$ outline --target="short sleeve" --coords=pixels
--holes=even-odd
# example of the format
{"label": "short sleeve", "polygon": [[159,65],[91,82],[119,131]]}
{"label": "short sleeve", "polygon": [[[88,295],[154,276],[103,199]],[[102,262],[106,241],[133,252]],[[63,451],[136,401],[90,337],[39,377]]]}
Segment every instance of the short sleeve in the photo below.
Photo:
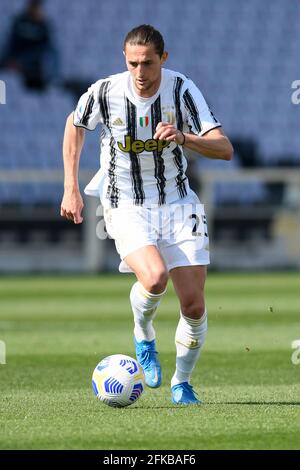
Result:
{"label": "short sleeve", "polygon": [[99,94],[98,90],[99,88],[97,82],[89,88],[87,92],[83,94],[80,98],[74,113],[74,118],[73,122],[75,126],[85,128],[89,130],[95,130],[95,129],[101,118],[100,115],[100,109],[98,96]]}
{"label": "short sleeve", "polygon": [[221,127],[221,123],[217,120],[213,113],[207,104],[201,92],[191,80],[188,80],[188,85],[186,89],[183,94],[183,101],[186,114],[187,123],[192,132],[201,136],[210,130],[214,128]]}

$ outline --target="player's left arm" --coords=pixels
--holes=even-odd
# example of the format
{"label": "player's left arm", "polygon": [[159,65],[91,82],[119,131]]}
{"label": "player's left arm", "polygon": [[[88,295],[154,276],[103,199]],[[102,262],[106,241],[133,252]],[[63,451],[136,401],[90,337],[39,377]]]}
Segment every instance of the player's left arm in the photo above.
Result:
{"label": "player's left arm", "polygon": [[182,87],[181,108],[184,126],[177,129],[172,125],[164,123],[160,123],[157,127],[155,137],[161,140],[171,141],[175,142],[179,145],[184,146],[196,152],[209,158],[216,159],[231,160],[233,153],[233,148],[228,138],[223,131],[221,127],[221,123],[217,120],[207,103],[201,92],[191,79],[187,79]]}
{"label": "player's left arm", "polygon": [[204,134],[200,136],[196,134],[180,131],[170,124],[162,122],[158,124],[154,138],[155,139],[163,140],[171,142],[175,142],[179,145],[182,145],[198,153],[210,158],[215,159],[231,160],[233,153],[233,148],[230,141],[223,131],[221,127],[217,127],[209,130]]}

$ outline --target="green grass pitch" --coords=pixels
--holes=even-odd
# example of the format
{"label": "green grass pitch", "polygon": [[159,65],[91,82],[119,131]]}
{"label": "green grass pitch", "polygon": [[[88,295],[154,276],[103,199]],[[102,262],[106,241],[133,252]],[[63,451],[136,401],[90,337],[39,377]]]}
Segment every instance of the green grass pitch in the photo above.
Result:
{"label": "green grass pitch", "polygon": [[147,389],[139,400],[129,408],[113,409],[99,402],[93,394],[91,384],[92,371],[98,362],[107,355],[121,353],[134,356],[132,333],[133,326],[128,294],[134,278],[130,275],[90,276],[0,277],[0,339],[6,343],[6,364],[0,364],[0,449],[183,449],[299,449],[300,421],[300,365],[293,365],[291,342],[300,338],[300,310],[299,299],[300,275],[296,273],[246,274],[210,273],[207,280],[206,295],[209,317],[209,329],[205,346],[193,377],[193,384],[204,404],[200,406],[178,407],[171,404],[169,383],[174,369],[175,357],[174,335],[179,313],[178,303],[171,284],[159,310],[155,323],[163,373],[163,385],[158,389]]}

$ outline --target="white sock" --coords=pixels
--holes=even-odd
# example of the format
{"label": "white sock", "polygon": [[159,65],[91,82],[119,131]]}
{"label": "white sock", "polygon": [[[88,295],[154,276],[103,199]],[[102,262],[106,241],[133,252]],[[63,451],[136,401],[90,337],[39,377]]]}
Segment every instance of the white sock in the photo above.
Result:
{"label": "white sock", "polygon": [[132,286],[130,294],[130,299],[133,312],[134,316],[134,333],[135,337],[138,342],[143,341],[141,340],[152,341],[155,337],[155,331],[153,327],[152,321],[155,316],[156,310],[160,302],[162,297],[166,291],[159,294],[154,294],[150,293],[143,287],[141,283],[137,282]]}
{"label": "white sock", "polygon": [[188,382],[189,383],[191,376],[193,370],[199,357],[205,338],[207,330],[207,312],[205,311],[204,315],[199,319],[192,319],[185,317],[182,313],[177,327],[175,338],[176,349],[177,353],[176,358],[176,369],[171,381],[171,386],[184,382]]}

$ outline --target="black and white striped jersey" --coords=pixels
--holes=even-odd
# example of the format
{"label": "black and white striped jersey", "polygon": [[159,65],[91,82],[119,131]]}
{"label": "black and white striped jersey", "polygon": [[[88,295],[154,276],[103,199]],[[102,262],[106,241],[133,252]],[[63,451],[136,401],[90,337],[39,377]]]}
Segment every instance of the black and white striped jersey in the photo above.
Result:
{"label": "black and white striped jersey", "polygon": [[123,204],[147,205],[171,203],[187,195],[189,191],[189,184],[185,174],[187,163],[183,148],[174,142],[170,143],[152,139],[158,122],[172,123],[180,130],[202,135],[212,129],[221,126],[212,113],[201,93],[194,83],[182,74],[163,68],[160,87],[156,94],[149,98],[142,98],[135,93],[129,72],[120,73],[98,81],[81,97],[74,113],[74,125],[94,131],[98,123],[102,125],[100,148],[100,169],[85,189],[85,194],[99,196],[104,206],[117,207]]}

